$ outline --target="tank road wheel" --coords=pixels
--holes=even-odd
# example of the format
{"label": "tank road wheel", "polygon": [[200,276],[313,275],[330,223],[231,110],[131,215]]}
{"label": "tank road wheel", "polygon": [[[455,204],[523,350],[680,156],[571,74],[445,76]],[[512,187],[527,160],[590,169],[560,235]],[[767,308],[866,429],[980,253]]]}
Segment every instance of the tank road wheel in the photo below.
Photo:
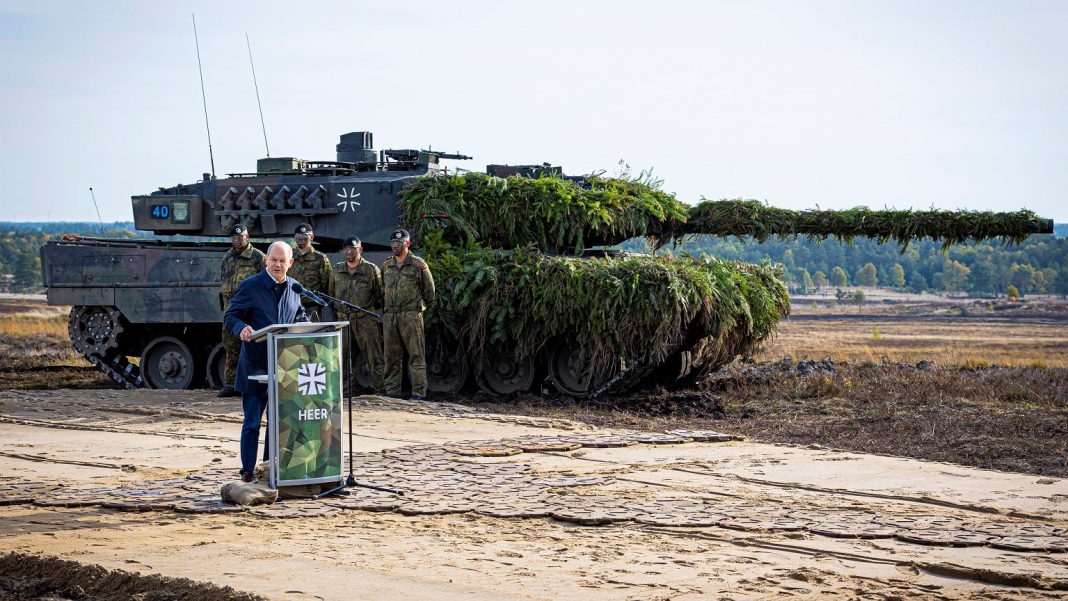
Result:
{"label": "tank road wheel", "polygon": [[175,390],[192,388],[196,382],[198,369],[195,356],[186,344],[174,337],[161,337],[155,339],[147,345],[141,359],[140,367],[147,386],[156,389],[168,389]]}
{"label": "tank road wheel", "polygon": [[529,390],[533,382],[536,370],[534,357],[530,356],[522,360],[518,360],[509,352],[492,355],[484,354],[478,374],[478,385],[481,390],[491,394],[505,396]]}
{"label": "tank road wheel", "polygon": [[466,383],[468,376],[468,370],[465,355],[453,344],[449,344],[440,338],[435,341],[428,341],[427,366],[427,379],[429,392],[453,394],[459,392]]}
{"label": "tank road wheel", "polygon": [[118,339],[124,328],[121,317],[121,312],[112,307],[88,306],[76,306],[71,309],[68,325],[69,336],[75,349],[86,356],[92,355],[107,356],[111,351],[119,349]]}
{"label": "tank road wheel", "polygon": [[206,373],[209,386],[213,388],[220,389],[224,387],[226,354],[225,349],[222,343],[218,343],[213,347],[208,355],[206,366]]}
{"label": "tank road wheel", "polygon": [[589,359],[575,343],[564,340],[555,345],[548,354],[548,375],[555,387],[562,393],[578,398],[588,398],[594,396],[615,374],[618,369],[613,369],[608,373],[590,373],[589,364]]}

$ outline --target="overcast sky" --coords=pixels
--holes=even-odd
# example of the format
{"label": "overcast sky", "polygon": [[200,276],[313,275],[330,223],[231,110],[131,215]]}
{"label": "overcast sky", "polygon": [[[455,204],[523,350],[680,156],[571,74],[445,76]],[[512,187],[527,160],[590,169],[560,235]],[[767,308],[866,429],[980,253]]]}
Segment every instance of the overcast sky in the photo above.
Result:
{"label": "overcast sky", "polygon": [[1063,223],[1068,216],[1068,2],[821,1],[387,2],[65,2],[0,0],[0,126],[4,191],[0,220],[96,220],[88,188],[94,187],[104,220],[131,220],[129,196],[196,179],[210,169],[191,17],[196,14],[217,173],[252,171],[265,152],[244,34],[251,39],[271,154],[333,161],[339,133],[372,130],[377,148],[430,147],[473,155],[460,166],[482,171],[487,163],[554,163],[572,174],[616,170],[621,158],[637,170],[650,167],[681,200],[751,197],[785,208],[929,208],[1001,210],[1028,208]]}

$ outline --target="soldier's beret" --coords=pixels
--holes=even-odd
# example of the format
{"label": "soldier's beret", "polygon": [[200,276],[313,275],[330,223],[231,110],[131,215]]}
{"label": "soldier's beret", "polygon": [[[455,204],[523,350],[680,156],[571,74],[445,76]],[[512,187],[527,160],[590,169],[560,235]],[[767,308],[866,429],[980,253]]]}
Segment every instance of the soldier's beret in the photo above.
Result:
{"label": "soldier's beret", "polygon": [[313,234],[313,230],[312,225],[305,223],[298,225],[294,232],[294,235],[301,234]]}
{"label": "soldier's beret", "polygon": [[237,224],[232,226],[229,231],[229,235],[233,236],[234,235],[244,235],[248,233],[248,228],[243,224]]}
{"label": "soldier's beret", "polygon": [[343,247],[351,247],[355,248],[361,246],[361,240],[357,237],[353,236],[346,239],[343,244]]}
{"label": "soldier's beret", "polygon": [[391,236],[391,240],[410,240],[410,235],[408,231],[404,229],[398,229],[393,232]]}

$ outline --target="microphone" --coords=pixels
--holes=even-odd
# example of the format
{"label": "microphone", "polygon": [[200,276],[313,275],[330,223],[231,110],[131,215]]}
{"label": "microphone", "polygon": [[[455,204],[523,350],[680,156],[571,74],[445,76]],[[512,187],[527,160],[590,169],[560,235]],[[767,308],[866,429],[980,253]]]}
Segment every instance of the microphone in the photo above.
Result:
{"label": "microphone", "polygon": [[291,287],[294,292],[304,296],[321,307],[326,307],[327,303],[316,294],[306,289],[298,282],[294,282]]}

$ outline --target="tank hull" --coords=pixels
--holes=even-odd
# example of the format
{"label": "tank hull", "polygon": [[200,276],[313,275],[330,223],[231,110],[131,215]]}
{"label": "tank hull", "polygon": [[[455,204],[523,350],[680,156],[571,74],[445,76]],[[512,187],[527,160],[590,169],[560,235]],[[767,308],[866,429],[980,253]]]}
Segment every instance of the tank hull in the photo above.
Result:
{"label": "tank hull", "polygon": [[219,291],[219,270],[227,245],[216,243],[83,239],[75,241],[50,242],[41,248],[41,263],[49,304],[72,306],[68,330],[74,348],[125,387],[192,388],[206,384],[219,385],[219,353],[221,314]]}
{"label": "tank hull", "polygon": [[[494,395],[505,396],[553,389],[575,397],[590,398],[648,385],[686,383],[744,351],[735,341],[725,346],[712,318],[699,312],[689,314],[661,338],[656,353],[643,352],[653,347],[653,333],[641,345],[637,339],[616,347],[597,346],[597,364],[589,362],[589,349],[572,342],[602,337],[585,317],[594,309],[577,301],[552,308],[546,305],[553,299],[540,296],[538,291],[558,286],[551,279],[566,271],[577,271],[592,282],[600,271],[613,277],[630,270],[636,287],[649,287],[643,271],[680,263],[651,257],[593,256],[584,258],[552,257],[527,252],[520,261],[512,251],[483,251],[480,255],[452,253],[430,257],[430,264],[439,280],[439,299],[428,312],[428,375],[433,393],[456,393],[477,388]],[[221,387],[222,381],[220,266],[229,245],[219,242],[165,242],[150,240],[85,239],[52,242],[42,247],[41,256],[49,304],[72,306],[69,329],[73,347],[122,386],[165,388]],[[510,305],[528,307],[531,312],[556,314],[561,320],[551,327],[543,321],[539,331],[517,333],[523,340],[476,329],[479,314]],[[504,300],[497,285],[522,278],[519,268],[541,272],[546,281],[530,283]],[[456,267],[486,261],[505,276],[495,284],[477,272]],[[370,385],[368,372],[356,369],[358,384]],[[366,258],[377,263],[387,256],[384,252],[369,252]],[[607,295],[607,290],[593,289],[593,295]]]}

